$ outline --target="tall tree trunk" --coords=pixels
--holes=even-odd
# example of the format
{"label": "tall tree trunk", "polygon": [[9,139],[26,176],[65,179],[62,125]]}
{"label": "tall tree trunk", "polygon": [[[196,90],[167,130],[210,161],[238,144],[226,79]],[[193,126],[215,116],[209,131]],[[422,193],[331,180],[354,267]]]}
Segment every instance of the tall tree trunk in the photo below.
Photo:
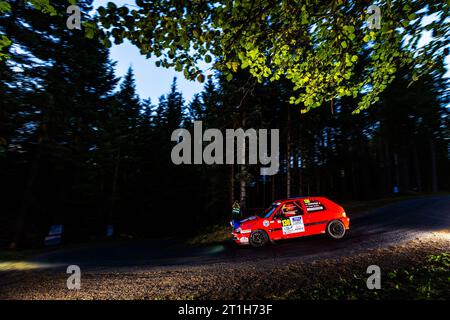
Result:
{"label": "tall tree trunk", "polygon": [[287,198],[291,198],[291,155],[292,157],[291,150],[291,142],[292,144],[291,137],[291,111],[289,106],[288,105],[287,122],[287,142],[286,161],[287,171],[286,188],[286,192]]}
{"label": "tall tree trunk", "polygon": [[319,171],[316,176],[316,194],[320,195],[321,191],[321,175]]}
{"label": "tall tree trunk", "polygon": [[377,194],[379,195],[379,194],[383,195],[384,193],[384,186],[387,184],[386,179],[385,161],[385,157],[383,149],[383,144],[381,140],[379,140],[377,144],[377,158],[378,160],[377,175],[379,183],[379,186],[377,190]]}
{"label": "tall tree trunk", "polygon": [[[295,177],[298,177],[299,173],[299,169],[298,154],[298,147],[299,146],[295,145],[293,153],[293,174],[294,176],[293,180],[295,181],[296,180]],[[296,183],[298,183],[298,181],[296,181],[297,182],[293,184],[293,189],[297,196],[299,195],[299,189],[300,188],[296,187]]]}
{"label": "tall tree trunk", "polygon": [[[20,245],[22,239],[29,206],[33,196],[33,186],[38,175],[39,171],[39,166],[42,155],[42,144],[49,140],[48,125],[48,113],[43,113],[41,122],[38,133],[39,135],[38,139],[37,144],[36,154],[31,166],[30,173],[27,182],[25,186],[15,229],[13,238],[13,242],[10,244],[10,248],[13,249]],[[48,93],[48,108],[50,109],[54,107],[54,99],[52,95]]]}
{"label": "tall tree trunk", "polygon": [[432,192],[437,192],[438,190],[437,177],[437,169],[436,158],[435,145],[433,140],[431,137],[430,142],[430,150],[431,170],[431,186]]}
{"label": "tall tree trunk", "polygon": [[297,154],[298,160],[298,185],[299,183],[298,190],[298,196],[303,196],[303,177],[302,162],[301,153],[300,148]]}
{"label": "tall tree trunk", "polygon": [[10,249],[16,249],[21,244],[24,231],[25,222],[27,217],[28,209],[33,196],[33,186],[38,175],[39,170],[39,166],[41,155],[41,148],[39,144],[37,152],[35,157],[31,166],[30,172],[24,191],[16,224],[14,234],[13,241],[10,245]]}
{"label": "tall tree trunk", "polygon": [[230,175],[230,185],[229,198],[230,208],[231,208],[235,200],[234,198],[235,180],[235,169],[234,164],[231,164]]}
{"label": "tall tree trunk", "polygon": [[111,195],[109,212],[108,219],[108,224],[113,224],[114,220],[114,214],[116,202],[118,185],[118,181],[120,166],[121,151],[119,146],[114,164],[114,171],[113,176],[112,191]]}
{"label": "tall tree trunk", "polygon": [[388,194],[392,193],[392,177],[391,162],[390,149],[388,143],[385,143],[385,157],[384,157],[386,172],[387,180],[386,189],[387,187],[387,192]]}
{"label": "tall tree trunk", "polygon": [[354,198],[358,198],[359,194],[359,186],[357,177],[355,161],[353,160],[352,159],[351,166],[351,179],[352,193],[352,197]]}
{"label": "tall tree trunk", "polygon": [[276,190],[276,175],[272,175],[271,178],[271,201],[277,200],[276,199],[276,195],[277,197]]}
{"label": "tall tree trunk", "polygon": [[417,191],[420,192],[422,191],[422,180],[420,167],[418,153],[416,145],[413,138],[413,149],[414,165],[415,175],[416,179],[415,179],[417,186]]}
{"label": "tall tree trunk", "polygon": [[288,143],[286,164],[287,166],[286,186],[286,194],[287,198],[290,198],[291,196],[291,174],[292,176],[291,168],[291,164],[290,147]]}
{"label": "tall tree trunk", "polygon": [[402,168],[401,183],[402,181],[403,190],[405,191],[409,191],[410,189],[410,165],[409,161],[410,157],[406,156],[405,155],[401,168]]}
{"label": "tall tree trunk", "polygon": [[395,185],[398,189],[399,188],[400,180],[399,163],[399,158],[397,153],[395,151],[394,153],[394,169]]}
{"label": "tall tree trunk", "polygon": [[247,184],[247,175],[246,166],[244,165],[241,166],[240,185],[240,202],[241,212],[245,212],[243,211],[246,210],[247,198],[247,194],[246,190]]}

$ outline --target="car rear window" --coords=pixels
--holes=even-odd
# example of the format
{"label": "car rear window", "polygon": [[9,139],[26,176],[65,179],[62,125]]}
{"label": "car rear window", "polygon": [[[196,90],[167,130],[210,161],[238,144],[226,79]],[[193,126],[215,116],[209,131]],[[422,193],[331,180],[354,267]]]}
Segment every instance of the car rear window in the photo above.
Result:
{"label": "car rear window", "polygon": [[312,199],[304,199],[303,201],[307,212],[315,212],[322,211],[326,209],[325,207],[320,201]]}

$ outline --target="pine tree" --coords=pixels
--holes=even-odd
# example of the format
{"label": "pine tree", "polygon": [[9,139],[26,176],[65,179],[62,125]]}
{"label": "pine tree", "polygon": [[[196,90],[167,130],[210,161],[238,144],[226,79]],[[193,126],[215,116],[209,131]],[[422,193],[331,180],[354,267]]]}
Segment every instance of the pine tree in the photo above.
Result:
{"label": "pine tree", "polygon": [[205,85],[202,94],[201,92],[201,97],[203,105],[204,113],[204,118],[209,127],[219,127],[220,120],[223,116],[222,109],[222,100],[220,95],[220,91],[216,87],[212,78],[210,78]]}
{"label": "pine tree", "polygon": [[184,100],[181,93],[177,89],[177,78],[175,77],[172,82],[171,86],[170,91],[167,95],[161,97],[159,103],[158,112],[160,119],[160,125],[166,133],[171,132],[176,129],[183,125],[184,117]]}
{"label": "pine tree", "polygon": [[190,120],[195,121],[201,121],[203,120],[205,115],[203,114],[205,113],[204,106],[201,100],[200,95],[201,94],[195,94],[192,100],[189,104],[188,108],[189,116]]}
{"label": "pine tree", "polygon": [[[113,70],[114,64],[110,62],[107,50],[96,40],[86,40],[83,31],[66,29],[65,16],[51,17],[25,6],[19,1],[12,1],[12,12],[2,17],[2,26],[20,49],[10,51],[11,59],[2,63],[1,69],[12,69],[12,77],[1,78],[2,85],[10,89],[1,92],[9,97],[1,102],[7,104],[7,110],[14,106],[13,114],[9,133],[7,158],[19,160],[20,166],[10,164],[9,168],[17,173],[15,181],[4,178],[12,195],[10,199],[20,204],[15,206],[15,210],[14,245],[22,242],[25,229],[33,225],[39,230],[45,230],[51,223],[60,223],[69,218],[72,212],[64,208],[66,203],[81,203],[99,194],[98,160],[96,152],[99,142],[98,137],[102,130],[102,115],[107,106],[116,82]],[[89,12],[92,1],[82,1],[78,3],[85,21],[89,19]],[[67,1],[54,1],[54,6],[61,12],[65,12]],[[98,181],[97,185],[92,183],[80,193],[77,191],[91,179]],[[14,192],[14,186],[27,185],[24,189]]]}
{"label": "pine tree", "polygon": [[124,121],[129,123],[125,123],[125,126],[130,129],[136,128],[138,124],[137,119],[139,118],[142,107],[138,96],[136,92],[136,86],[135,82],[134,73],[132,67],[130,66],[121,83],[120,88],[116,96],[116,99],[118,103],[118,116]]}

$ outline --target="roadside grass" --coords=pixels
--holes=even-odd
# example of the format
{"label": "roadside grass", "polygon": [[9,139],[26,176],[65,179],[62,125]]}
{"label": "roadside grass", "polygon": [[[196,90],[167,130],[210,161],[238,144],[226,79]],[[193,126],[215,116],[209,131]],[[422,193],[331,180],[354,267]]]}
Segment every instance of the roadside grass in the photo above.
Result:
{"label": "roadside grass", "polygon": [[[349,216],[351,217],[358,214],[382,207],[387,205],[405,200],[414,199],[424,197],[442,195],[449,195],[450,193],[446,192],[441,193],[434,193],[408,194],[393,196],[374,200],[345,202],[341,204],[344,208]],[[205,245],[209,245],[221,243],[232,240],[231,230],[232,230],[229,224],[225,224],[217,225],[217,224],[205,228],[196,235],[188,239],[187,243],[190,245],[200,246]]]}
{"label": "roadside grass", "polygon": [[117,244],[129,242],[138,239],[142,239],[144,238],[133,237],[129,235],[120,234],[117,238],[113,239],[104,239],[97,241],[92,241],[76,243],[72,243],[53,246],[41,247],[36,248],[32,249],[0,249],[0,263],[13,262],[21,262],[31,257],[41,254],[47,253],[52,251],[74,249],[80,248],[94,244],[99,245],[111,243],[117,243]]}
{"label": "roadside grass", "polygon": [[450,193],[446,192],[442,192],[438,193],[427,193],[405,194],[378,199],[363,201],[355,201],[345,202],[341,204],[349,215],[357,214],[368,211],[388,205],[394,203],[406,200],[415,199],[425,197],[435,196],[442,195],[450,195]]}
{"label": "roadside grass", "polygon": [[19,261],[25,259],[30,256],[39,252],[41,251],[39,250],[0,250],[0,262],[7,261]]}
{"label": "roadside grass", "polygon": [[311,287],[296,289],[290,289],[281,295],[272,297],[273,299],[288,300],[353,300],[357,299],[370,300],[376,299],[391,300],[403,299],[414,300],[437,300],[450,298],[450,251],[436,255],[432,255],[427,258],[427,264],[422,266],[405,268],[394,269],[382,272],[387,275],[381,278],[381,289],[368,290],[366,283],[367,275],[354,275],[349,279],[340,278],[333,282],[321,283],[317,283]]}
{"label": "roadside grass", "polygon": [[207,245],[219,243],[226,241],[232,240],[231,230],[232,232],[231,225],[227,225],[214,225],[206,228],[199,234],[189,239],[187,243],[190,245]]}

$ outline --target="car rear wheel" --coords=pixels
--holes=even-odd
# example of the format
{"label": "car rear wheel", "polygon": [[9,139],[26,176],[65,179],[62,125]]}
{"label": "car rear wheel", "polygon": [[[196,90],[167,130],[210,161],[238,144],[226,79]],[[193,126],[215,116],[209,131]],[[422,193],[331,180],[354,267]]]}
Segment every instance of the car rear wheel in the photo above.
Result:
{"label": "car rear wheel", "polygon": [[264,246],[268,243],[269,239],[267,233],[262,230],[256,230],[251,233],[249,241],[252,246],[255,247],[260,247]]}
{"label": "car rear wheel", "polygon": [[327,229],[326,229],[328,236],[334,239],[339,239],[343,238],[346,232],[346,230],[344,224],[339,220],[333,220],[327,225]]}

